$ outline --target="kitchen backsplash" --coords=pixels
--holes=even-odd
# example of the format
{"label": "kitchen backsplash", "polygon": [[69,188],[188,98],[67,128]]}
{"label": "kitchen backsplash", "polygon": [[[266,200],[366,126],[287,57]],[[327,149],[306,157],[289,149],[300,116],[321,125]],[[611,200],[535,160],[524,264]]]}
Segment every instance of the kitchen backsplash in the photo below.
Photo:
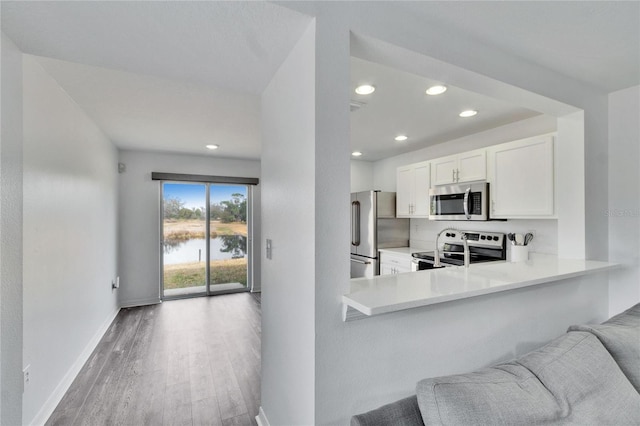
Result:
{"label": "kitchen backsplash", "polygon": [[447,227],[453,227],[462,230],[489,231],[507,233],[520,233],[525,234],[533,230],[536,236],[530,244],[530,250],[534,252],[548,254],[557,254],[557,220],[522,220],[494,221],[483,222],[475,221],[470,222],[458,221],[430,221],[427,219],[410,219],[410,245],[417,248],[432,249],[435,244],[435,238],[438,232]]}

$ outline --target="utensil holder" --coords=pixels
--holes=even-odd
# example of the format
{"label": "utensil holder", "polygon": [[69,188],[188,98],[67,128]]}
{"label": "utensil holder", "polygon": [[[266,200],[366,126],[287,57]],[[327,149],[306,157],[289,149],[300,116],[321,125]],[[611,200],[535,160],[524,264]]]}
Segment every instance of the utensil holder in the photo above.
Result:
{"label": "utensil holder", "polygon": [[518,262],[527,261],[529,257],[529,247],[524,245],[511,245],[511,262]]}

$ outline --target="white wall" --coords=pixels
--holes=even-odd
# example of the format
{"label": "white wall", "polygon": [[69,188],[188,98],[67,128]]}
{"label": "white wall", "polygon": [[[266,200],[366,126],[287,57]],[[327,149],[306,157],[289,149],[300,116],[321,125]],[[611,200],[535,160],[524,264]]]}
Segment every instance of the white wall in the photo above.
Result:
{"label": "white wall", "polygon": [[350,188],[351,192],[355,192],[372,190],[379,189],[374,186],[373,172],[374,164],[375,163],[366,161],[358,161],[352,160],[350,163],[350,175],[351,183]]}
{"label": "white wall", "polygon": [[1,32],[1,101],[0,174],[0,395],[0,425],[16,425],[22,423],[22,367],[23,345],[23,315],[22,260],[23,256],[22,227],[23,168],[22,163],[23,152],[22,139],[22,54],[10,39]]}
{"label": "white wall", "polygon": [[[494,79],[487,87],[498,87],[512,99],[530,100],[546,108],[545,113],[556,116],[585,109],[588,123],[585,169],[590,176],[586,190],[599,187],[595,179],[607,180],[607,166],[594,162],[602,149],[607,118],[601,116],[601,96],[577,82],[460,36],[454,29],[428,25],[396,5],[385,2],[371,2],[364,9],[356,2],[330,2],[309,4],[302,2],[290,6],[316,17],[317,98],[316,103],[316,156],[329,152],[334,161],[316,161],[316,294],[315,298],[316,362],[315,373],[316,387],[315,424],[347,424],[351,415],[413,393],[417,381],[424,377],[471,370],[520,354],[564,332],[570,323],[603,320],[608,312],[606,276],[586,277],[528,289],[346,323],[341,322],[341,297],[349,288],[347,249],[348,230],[349,146],[349,30],[405,48],[402,52],[392,46],[383,51],[367,45],[362,51],[373,61],[379,53],[400,59],[421,54],[443,61],[436,69],[421,67],[420,60],[398,64],[399,69],[420,74],[436,70],[440,76],[464,81],[472,70],[481,78]],[[587,210],[587,224],[594,232],[587,236],[587,247],[597,254],[603,245],[606,253],[606,220]],[[519,87],[542,95],[524,96]],[[603,194],[597,194],[591,203],[600,202]],[[268,326],[264,333],[277,332]],[[275,390],[263,387],[263,394]]]}
{"label": "white wall", "polygon": [[[242,177],[260,177],[260,161],[238,160],[218,158],[203,152],[202,156],[132,151],[120,151],[118,161],[126,165],[126,172],[119,174],[119,243],[120,307],[160,303],[160,181],[151,181],[151,172],[157,172]],[[254,253],[260,253],[260,219],[254,216]],[[257,291],[260,287],[259,256],[254,256],[254,283]],[[254,213],[260,211],[260,184],[253,189]]]}
{"label": "white wall", "polygon": [[314,328],[315,314],[315,222],[316,218],[315,167],[315,82],[314,57],[315,25],[312,23],[282,65],[262,95],[262,190],[263,194],[262,213],[263,239],[271,239],[273,243],[272,260],[262,256],[262,359],[261,408],[271,425],[306,425],[314,423],[315,368],[314,359],[316,349]]}
{"label": "white wall", "polygon": [[[559,117],[555,158],[555,207],[558,218],[558,255],[563,258],[586,259],[586,218],[585,211],[587,199],[585,190],[586,186],[585,162],[576,160],[585,158],[585,148],[587,140],[585,138],[585,123],[584,110]],[[600,255],[592,249],[591,256]],[[599,257],[600,261],[607,258]],[[592,197],[588,197],[590,202]]]}
{"label": "white wall", "polygon": [[24,55],[24,116],[24,218],[24,365],[30,365],[30,383],[23,395],[23,419],[27,422],[44,422],[53,410],[117,312],[117,293],[110,287],[117,274],[117,152],[114,146],[85,114],[44,70],[33,56]]}
{"label": "white wall", "polygon": [[608,216],[609,242],[609,260],[623,264],[621,270],[610,272],[609,306],[611,315],[618,313],[640,301],[640,172],[638,166],[640,162],[640,126],[637,121],[640,116],[640,85],[609,94],[609,201],[605,210],[599,213]]}

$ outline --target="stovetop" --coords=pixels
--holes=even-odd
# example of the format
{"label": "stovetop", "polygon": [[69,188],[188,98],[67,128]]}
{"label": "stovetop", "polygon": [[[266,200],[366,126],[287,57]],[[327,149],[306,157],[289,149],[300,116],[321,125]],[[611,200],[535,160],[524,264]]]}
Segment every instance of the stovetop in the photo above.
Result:
{"label": "stovetop", "polygon": [[[450,264],[458,266],[464,264],[463,254],[453,253],[441,253],[440,257],[441,263],[446,264]],[[470,263],[478,263],[499,260],[498,258],[474,254],[470,254]],[[434,251],[428,252],[420,252],[412,253],[413,257],[421,260],[434,261]]]}
{"label": "stovetop", "polygon": [[[491,261],[506,260],[506,239],[505,234],[501,233],[472,231],[452,231],[444,234],[440,237],[440,241],[444,243],[440,255],[441,263],[452,265],[464,265],[464,247],[462,236],[466,232],[470,255],[470,263],[478,263]],[[412,253],[413,258],[434,262],[434,251]]]}

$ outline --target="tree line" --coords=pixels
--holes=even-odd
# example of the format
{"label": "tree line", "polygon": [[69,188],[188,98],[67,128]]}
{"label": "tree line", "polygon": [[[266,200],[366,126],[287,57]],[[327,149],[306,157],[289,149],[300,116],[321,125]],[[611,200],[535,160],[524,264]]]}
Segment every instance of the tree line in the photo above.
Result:
{"label": "tree line", "polygon": [[[210,220],[218,220],[224,223],[239,222],[246,223],[247,205],[247,201],[244,195],[239,193],[234,193],[231,200],[226,200],[219,203],[212,203],[210,206]],[[183,220],[192,219],[204,219],[207,210],[203,207],[198,208],[194,207],[190,208],[185,207],[185,202],[176,196],[175,198],[165,198],[163,204],[163,213],[165,219]]]}

